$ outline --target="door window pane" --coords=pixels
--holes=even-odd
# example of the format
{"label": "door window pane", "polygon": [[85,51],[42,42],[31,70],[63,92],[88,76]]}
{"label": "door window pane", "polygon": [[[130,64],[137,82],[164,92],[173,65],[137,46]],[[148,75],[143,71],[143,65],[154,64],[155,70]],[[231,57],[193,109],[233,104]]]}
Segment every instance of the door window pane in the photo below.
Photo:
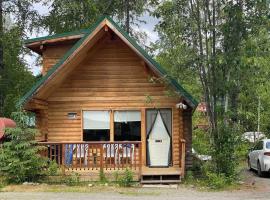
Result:
{"label": "door window pane", "polygon": [[83,140],[86,141],[108,141],[110,138],[110,115],[109,111],[83,111]]}
{"label": "door window pane", "polygon": [[114,114],[114,140],[117,141],[140,141],[141,139],[141,112],[139,111],[115,111]]}

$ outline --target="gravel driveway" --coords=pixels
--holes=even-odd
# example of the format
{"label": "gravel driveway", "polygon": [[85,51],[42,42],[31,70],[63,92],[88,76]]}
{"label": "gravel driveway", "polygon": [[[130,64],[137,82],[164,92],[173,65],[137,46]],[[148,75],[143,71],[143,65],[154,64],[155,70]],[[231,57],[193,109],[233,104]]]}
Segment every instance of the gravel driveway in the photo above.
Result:
{"label": "gravel driveway", "polygon": [[76,200],[103,200],[125,200],[129,199],[152,200],[164,200],[168,199],[173,200],[175,199],[180,200],[256,200],[261,199],[270,200],[270,178],[260,178],[255,175],[255,173],[246,171],[245,174],[246,180],[242,187],[238,190],[231,191],[215,192],[203,192],[195,190],[196,189],[187,188],[182,185],[178,189],[150,188],[128,189],[121,192],[117,191],[97,191],[88,193],[58,192],[0,192],[0,200]]}
{"label": "gravel driveway", "polygon": [[54,193],[44,193],[40,192],[34,193],[12,193],[14,192],[6,193],[0,193],[0,200],[76,200],[74,199],[81,200],[102,200],[100,199],[109,200],[119,200],[123,199],[124,200],[128,199],[133,200],[131,199],[149,200],[153,199],[154,200],[164,200],[168,199],[173,200],[175,199],[180,200],[224,200],[248,200],[261,199],[270,200],[270,191],[261,193],[259,192],[246,192],[241,191],[235,192],[199,192],[191,190],[185,189],[168,189],[166,190],[162,189],[161,193],[157,195],[125,195],[114,193]]}

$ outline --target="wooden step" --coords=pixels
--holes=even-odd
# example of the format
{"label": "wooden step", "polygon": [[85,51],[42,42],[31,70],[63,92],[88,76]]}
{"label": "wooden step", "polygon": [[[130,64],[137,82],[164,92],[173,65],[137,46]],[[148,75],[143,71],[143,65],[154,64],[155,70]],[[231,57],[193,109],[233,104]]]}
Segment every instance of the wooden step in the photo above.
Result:
{"label": "wooden step", "polygon": [[179,183],[182,181],[180,180],[149,180],[145,181],[141,180],[141,184],[168,184]]}
{"label": "wooden step", "polygon": [[181,182],[181,176],[178,174],[162,174],[156,175],[158,174],[151,175],[147,174],[149,175],[141,175],[141,183],[144,184],[162,184],[167,183],[165,184],[177,183]]}

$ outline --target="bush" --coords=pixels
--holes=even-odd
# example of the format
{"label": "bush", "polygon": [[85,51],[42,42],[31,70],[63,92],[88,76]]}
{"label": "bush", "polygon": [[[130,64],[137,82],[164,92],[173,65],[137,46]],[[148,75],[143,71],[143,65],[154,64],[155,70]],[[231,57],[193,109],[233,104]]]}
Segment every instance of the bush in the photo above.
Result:
{"label": "bush", "polygon": [[228,184],[227,179],[224,174],[219,174],[211,172],[208,171],[206,175],[207,177],[206,182],[208,187],[212,188],[213,189],[220,189],[224,187]]}
{"label": "bush", "polygon": [[124,187],[128,187],[132,186],[133,180],[133,175],[134,175],[132,171],[128,169],[126,169],[123,176],[119,178],[118,182],[120,186]]}
{"label": "bush", "polygon": [[99,174],[99,180],[101,183],[105,183],[108,182],[108,181],[104,173],[103,169],[100,169]]}
{"label": "bush", "polygon": [[229,178],[232,179],[237,176],[236,171],[237,167],[239,163],[239,159],[238,150],[241,144],[242,144],[241,135],[239,135],[243,132],[237,126],[228,124],[221,123],[218,127],[218,132],[215,134],[213,143],[212,154],[213,161],[215,165],[214,171],[218,174],[223,174],[227,177],[231,177]]}
{"label": "bush", "polygon": [[59,168],[58,164],[54,161],[53,161],[49,163],[47,171],[47,175],[51,176],[55,176],[58,175],[58,168]]}
{"label": "bush", "polygon": [[2,149],[0,153],[0,172],[4,177],[5,181],[8,183],[21,183],[27,181],[37,181],[46,174],[44,172],[44,167],[46,167],[46,163],[44,159],[40,157],[38,153],[41,149],[34,140],[36,132],[36,130],[27,128],[13,128],[9,129],[5,129],[5,133],[7,137],[7,142],[4,143]]}
{"label": "bush", "polygon": [[63,182],[68,185],[70,186],[74,186],[79,184],[80,182],[80,175],[77,173],[72,172],[71,175],[67,176],[65,176]]}

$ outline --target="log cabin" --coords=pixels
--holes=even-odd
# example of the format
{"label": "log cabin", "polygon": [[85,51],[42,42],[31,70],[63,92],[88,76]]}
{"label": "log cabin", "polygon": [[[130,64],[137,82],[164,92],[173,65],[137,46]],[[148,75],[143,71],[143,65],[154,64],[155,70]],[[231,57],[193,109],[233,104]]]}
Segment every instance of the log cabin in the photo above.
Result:
{"label": "log cabin", "polygon": [[106,175],[110,175],[115,171],[122,171],[127,168],[133,171],[136,177],[143,183],[164,183],[179,182],[184,175],[185,169],[191,165],[192,125],[192,114],[197,105],[196,101],[177,81],[170,77],[162,67],[150,56],[119,26],[110,17],[104,16],[88,29],[26,40],[25,46],[40,55],[43,61],[42,72],[42,77],[24,97],[20,100],[19,105],[25,110],[35,113],[36,119],[36,126],[40,133],[36,138],[46,149],[43,155],[57,162],[64,172],[76,171],[86,176],[93,177],[102,169]]}

